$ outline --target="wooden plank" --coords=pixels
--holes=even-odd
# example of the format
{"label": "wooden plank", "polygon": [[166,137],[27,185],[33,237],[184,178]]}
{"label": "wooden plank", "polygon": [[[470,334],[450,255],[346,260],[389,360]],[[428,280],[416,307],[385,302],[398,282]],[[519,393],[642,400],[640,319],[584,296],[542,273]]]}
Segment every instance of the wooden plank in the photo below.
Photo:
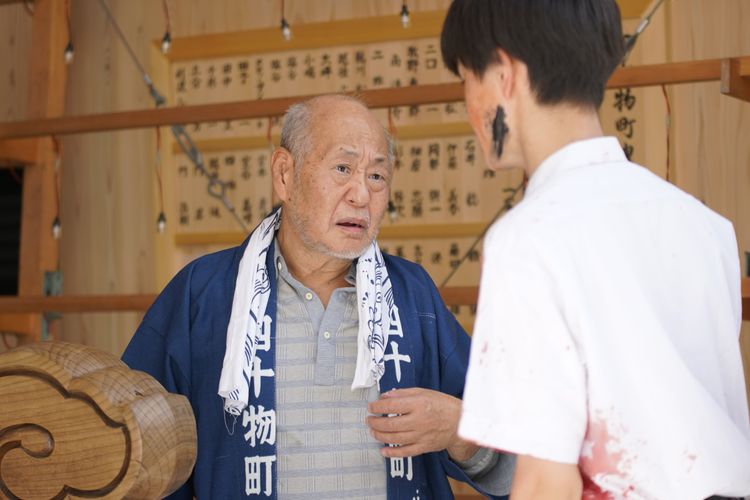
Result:
{"label": "wooden plank", "polygon": [[477,304],[478,298],[479,288],[467,286],[468,287],[444,287],[439,289],[441,297],[447,306],[456,305],[472,305]]}
{"label": "wooden plank", "polygon": [[[42,297],[0,297],[0,322],[6,316],[8,322],[12,321],[11,315],[22,315],[18,313],[40,313],[44,312],[75,313],[145,311],[149,308],[156,298],[155,294],[135,294],[131,295],[93,295]],[[475,304],[478,292],[477,287],[446,287],[439,290],[447,305],[460,305]]]}
{"label": "wooden plank", "polygon": [[[291,23],[293,37],[287,41],[281,35],[279,27],[276,27],[174,38],[170,51],[166,57],[169,61],[179,61],[216,58],[256,54],[340,46],[348,46],[392,41],[439,37],[447,10],[441,9],[429,11],[414,11],[410,13],[411,21],[408,28],[402,28],[398,10],[389,15],[348,19],[346,20],[312,23]],[[638,18],[643,14],[650,0],[618,0],[622,18]],[[161,39],[152,42],[158,47],[161,43]]]}
{"label": "wooden plank", "polygon": [[713,59],[711,60],[693,61],[625,67],[617,69],[607,83],[607,88],[632,87],[639,87],[666,84],[677,84],[694,83],[708,81],[718,81],[721,77],[721,59]]}
{"label": "wooden plank", "polygon": [[132,311],[146,311],[157,297],[153,294],[136,294],[132,295],[98,295],[35,297],[0,297],[0,314],[11,313],[38,313],[47,312],[70,313],[93,312]]}
{"label": "wooden plank", "polygon": [[721,70],[721,93],[749,102],[750,102],[750,77],[743,77],[741,73],[741,66],[747,67],[749,58],[730,58],[722,61]]}
{"label": "wooden plank", "polygon": [[0,167],[4,166],[11,166],[16,167],[20,165],[29,165],[38,163],[38,139],[30,138],[24,138],[20,139],[10,139],[0,141]]}
{"label": "wooden plank", "polygon": [[[146,311],[155,300],[156,294],[134,294],[132,295],[95,295],[44,297],[0,297],[0,325],[11,324],[15,320],[10,316],[22,313],[57,312],[68,313],[126,311]],[[479,291],[478,287],[467,286],[465,287],[444,287],[439,289],[440,294],[446,305],[472,305],[477,303]],[[743,319],[750,320],[750,278],[744,278],[742,282],[743,307],[745,311]]]}
{"label": "wooden plank", "polygon": [[744,57],[734,58],[739,60],[739,75],[743,77],[743,78],[750,77],[750,57]]}
{"label": "wooden plank", "polygon": [[[440,36],[446,10],[412,11],[410,26],[405,29],[401,24],[399,16],[400,11],[395,11],[392,15],[356,18],[340,21],[313,23],[295,23],[291,25],[293,35],[290,41],[284,40],[278,27],[177,38],[173,40],[171,49],[167,57],[171,61],[179,61],[297,50],[339,46],[347,46],[398,40],[408,40]],[[161,40],[155,40],[154,44],[160,44]]]}
{"label": "wooden plank", "polygon": [[[14,122],[7,122],[0,124],[0,139],[41,136],[53,134],[58,135],[114,130],[130,129],[179,124],[259,118],[264,118],[281,115],[294,103],[314,97],[312,95],[253,101],[244,101],[142,110]],[[448,83],[362,91],[355,94],[371,107],[376,108],[458,101],[463,100],[463,89],[461,83]]]}
{"label": "wooden plank", "polygon": [[[433,123],[422,125],[407,126],[399,127],[396,132],[396,138],[400,140],[408,140],[426,138],[437,138],[472,135],[473,131],[469,122],[460,122],[456,123]],[[268,139],[266,135],[257,135],[259,136],[232,137],[195,141],[196,148],[203,153],[211,153],[227,151],[237,151],[268,148]],[[178,154],[183,152],[178,143],[174,143],[172,149],[173,153]],[[281,137],[277,134],[272,134],[272,140],[274,144],[279,144]]]}
{"label": "wooden plank", "polygon": [[34,317],[28,314],[9,313],[0,313],[0,332],[23,334],[27,334],[33,330],[35,326]]}
{"label": "wooden plank", "polygon": [[[456,238],[477,236],[486,228],[486,223],[476,222],[472,223],[425,224],[417,225],[386,225],[381,228],[378,236],[379,240],[402,239]],[[179,246],[212,245],[240,245],[247,235],[241,231],[219,231],[211,232],[175,233],[175,244]]]}
{"label": "wooden plank", "polygon": [[[244,101],[152,109],[13,122],[0,123],[0,139],[43,136],[52,134],[61,135],[112,130],[132,129],[177,124],[263,118],[282,115],[291,104],[313,97],[313,95],[253,101]],[[718,81],[721,77],[721,59],[638,66],[618,69],[608,83],[607,88],[650,86],[654,85]],[[463,87],[461,83],[447,83],[361,91],[356,94],[372,108],[379,108],[461,101],[463,97]],[[747,68],[746,58],[740,59],[741,68]]]}
{"label": "wooden plank", "polygon": [[[37,141],[36,163],[24,170],[19,267],[19,296],[37,296],[43,293],[44,272],[57,269],[59,245],[53,237],[51,229],[55,212],[54,154],[52,141]],[[34,6],[27,100],[27,112],[30,117],[40,119],[62,116],[64,112],[67,71],[62,54],[67,41],[67,35],[65,2],[54,0],[37,0]],[[31,340],[41,333],[41,317],[35,317],[32,331],[26,332],[32,335]]]}
{"label": "wooden plank", "polygon": [[641,18],[645,13],[646,9],[651,2],[651,0],[618,0],[617,2],[620,9],[621,17],[623,19]]}

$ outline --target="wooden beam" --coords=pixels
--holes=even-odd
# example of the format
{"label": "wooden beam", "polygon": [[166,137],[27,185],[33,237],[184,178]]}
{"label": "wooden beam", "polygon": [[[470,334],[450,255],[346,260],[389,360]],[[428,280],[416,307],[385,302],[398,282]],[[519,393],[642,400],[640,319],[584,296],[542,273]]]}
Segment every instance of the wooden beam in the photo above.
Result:
{"label": "wooden beam", "polygon": [[722,93],[750,103],[750,76],[748,75],[750,63],[749,58],[730,58],[722,61],[721,68],[721,91]]}
{"label": "wooden beam", "polygon": [[721,59],[694,61],[637,66],[630,66],[617,69],[607,83],[607,88],[634,87],[640,87],[667,84],[680,84],[710,81],[718,81],[721,77]]}
{"label": "wooden beam", "polygon": [[[476,237],[484,230],[487,224],[482,222],[472,223],[431,223],[407,225],[389,224],[382,226],[378,235],[378,240],[405,239],[455,238]],[[203,232],[175,233],[175,244],[179,246],[212,245],[225,245],[230,246],[239,245],[248,235],[241,231],[223,231],[221,232]]]}
{"label": "wooden beam", "polygon": [[[278,27],[184,37],[175,37],[167,57],[171,61],[177,61],[261,54],[283,51],[304,50],[328,47],[359,45],[397,40],[409,40],[436,37],[440,34],[447,10],[415,11],[410,14],[411,22],[408,28],[403,28],[399,18],[400,10],[395,10],[392,15],[356,18],[336,21],[312,23],[291,23],[293,37],[289,40],[284,40]],[[160,44],[161,40],[155,40],[154,44]]]}
{"label": "wooden beam", "polygon": [[[76,313],[146,311],[153,303],[156,298],[155,294],[135,294],[131,295],[96,295],[41,297],[12,297],[8,296],[0,297],[0,319],[8,315],[13,314],[54,312],[63,313]],[[449,305],[457,304],[460,305],[476,303],[477,287],[446,287],[440,290],[442,296],[447,297],[446,302]]]}
{"label": "wooden beam", "polygon": [[[409,40],[439,37],[441,32],[446,13],[445,9],[429,11],[411,11],[411,21],[408,28],[403,28],[399,17],[400,11],[396,10],[390,15],[367,17],[316,23],[291,23],[293,37],[289,40],[284,40],[278,26],[242,31],[218,33],[174,38],[169,52],[165,57],[170,61],[180,61],[264,54],[283,51],[306,50],[330,47],[359,45],[401,40]],[[642,16],[650,0],[618,0],[622,18],[638,18]],[[153,41],[155,46],[160,45],[161,39]]]}
{"label": "wooden beam", "polygon": [[[447,122],[445,123],[432,123],[421,125],[411,125],[398,127],[397,134],[397,140],[405,140],[429,138],[439,138],[472,135],[473,131],[468,122]],[[260,149],[268,148],[268,138],[265,134],[256,136],[233,137],[199,140],[195,142],[196,148],[203,153]],[[173,154],[181,154],[182,150],[179,144],[175,142],[173,148]],[[280,138],[279,134],[274,134],[271,139],[274,144],[279,144]]]}
{"label": "wooden beam", "polygon": [[[5,123],[0,123],[0,139],[51,135],[61,135],[112,130],[143,128],[168,125],[271,117],[281,115],[294,103],[313,97],[312,95],[253,101],[244,101],[121,112]],[[370,107],[377,108],[456,101],[463,99],[463,89],[461,83],[450,83],[371,90],[357,93]]]}
{"label": "wooden beam", "polygon": [[39,139],[33,138],[22,138],[20,139],[14,139],[0,140],[0,168],[4,165],[9,166],[30,165],[38,163],[38,143]]}
{"label": "wooden beam", "polygon": [[[57,135],[152,127],[179,124],[260,118],[282,115],[291,104],[312,97],[308,95],[255,101],[244,101],[98,114],[0,123],[0,139]],[[607,88],[634,87],[667,84],[689,83],[720,80],[722,59],[682,62],[621,68],[616,71],[608,83]],[[463,97],[463,85],[458,82],[361,91],[357,93],[370,107],[379,108],[461,101]],[[745,72],[750,64],[750,56],[737,58],[740,70]]]}
{"label": "wooden beam", "polygon": [[0,297],[0,313],[38,313],[51,312],[66,313],[132,311],[146,311],[157,297],[153,294],[137,294],[135,295],[99,295],[77,296],[31,297]]}
{"label": "wooden beam", "polygon": [[[132,295],[98,295],[76,296],[38,297],[0,297],[0,326],[8,323],[3,322],[3,318],[13,314],[50,312],[73,313],[147,311],[157,296],[153,294],[134,294]],[[468,286],[464,287],[443,287],[438,290],[444,302],[448,305],[472,305],[477,303],[479,291],[478,287]],[[750,278],[744,278],[742,282],[743,320],[750,320]]]}
{"label": "wooden beam", "polygon": [[[58,241],[53,238],[51,229],[55,212],[54,152],[52,141],[36,141],[36,163],[24,170],[19,267],[19,296],[38,296],[43,294],[44,272],[56,270],[58,263]],[[67,42],[66,3],[58,0],[36,0],[32,25],[32,42],[29,54],[29,81],[27,97],[28,102],[27,111],[29,117],[43,120],[61,116],[64,112],[67,71],[62,53]],[[35,340],[41,333],[41,318],[37,316],[34,320],[35,324],[27,341]]]}
{"label": "wooden beam", "polygon": [[11,333],[27,335],[30,332],[35,328],[35,324],[33,315],[16,313],[0,313],[0,332],[5,333]]}
{"label": "wooden beam", "polygon": [[468,287],[444,287],[439,289],[441,297],[447,306],[456,305],[472,305],[477,304],[478,298],[479,288],[467,286]]}

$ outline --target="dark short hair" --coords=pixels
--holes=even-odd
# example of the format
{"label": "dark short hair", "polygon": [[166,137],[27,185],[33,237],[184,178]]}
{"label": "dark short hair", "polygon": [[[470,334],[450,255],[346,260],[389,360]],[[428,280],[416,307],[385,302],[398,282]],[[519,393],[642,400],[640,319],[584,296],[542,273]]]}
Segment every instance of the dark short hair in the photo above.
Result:
{"label": "dark short hair", "polygon": [[603,99],[606,82],[623,57],[624,49],[620,13],[615,0],[453,0],[444,23],[441,38],[442,55],[446,65],[453,73],[458,74],[458,63],[481,78],[490,64],[499,62],[496,49],[501,48],[528,67],[530,86],[540,104],[555,104],[565,102],[579,105],[599,107]]}

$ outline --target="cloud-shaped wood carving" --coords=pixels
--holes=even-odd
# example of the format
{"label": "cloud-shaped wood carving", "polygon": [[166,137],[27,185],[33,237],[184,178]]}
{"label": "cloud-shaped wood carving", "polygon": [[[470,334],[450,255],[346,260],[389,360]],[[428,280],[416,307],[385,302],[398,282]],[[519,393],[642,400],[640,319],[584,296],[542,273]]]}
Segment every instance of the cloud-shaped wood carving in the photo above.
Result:
{"label": "cloud-shaped wood carving", "polygon": [[196,449],[195,420],[187,398],[168,393],[157,381],[145,373],[131,370],[116,357],[89,347],[61,342],[45,342],[25,346],[0,355],[0,497],[15,499],[47,499],[72,497],[149,499],[162,497],[174,491],[186,481],[195,463]]}

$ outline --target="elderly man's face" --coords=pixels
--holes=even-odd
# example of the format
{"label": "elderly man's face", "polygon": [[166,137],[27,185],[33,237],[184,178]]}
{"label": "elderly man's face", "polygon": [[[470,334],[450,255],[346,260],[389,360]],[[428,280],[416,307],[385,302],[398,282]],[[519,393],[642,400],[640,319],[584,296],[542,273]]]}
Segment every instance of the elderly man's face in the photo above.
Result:
{"label": "elderly man's face", "polygon": [[353,259],[359,256],[376,236],[387,208],[392,171],[387,158],[387,146],[382,127],[372,113],[357,104],[348,102],[335,102],[323,109],[314,109],[311,118],[311,149],[301,166],[296,166],[294,180],[285,203],[285,214],[307,250],[342,259]]}

